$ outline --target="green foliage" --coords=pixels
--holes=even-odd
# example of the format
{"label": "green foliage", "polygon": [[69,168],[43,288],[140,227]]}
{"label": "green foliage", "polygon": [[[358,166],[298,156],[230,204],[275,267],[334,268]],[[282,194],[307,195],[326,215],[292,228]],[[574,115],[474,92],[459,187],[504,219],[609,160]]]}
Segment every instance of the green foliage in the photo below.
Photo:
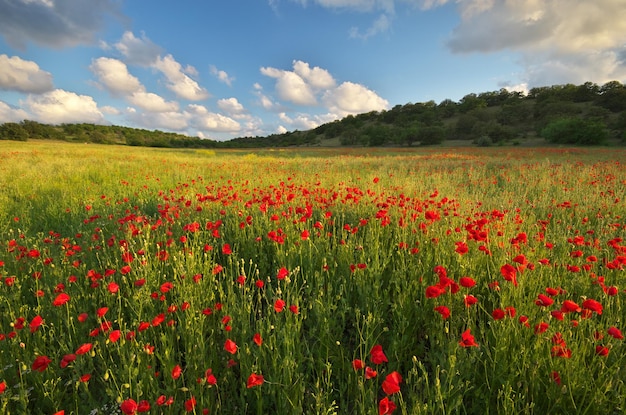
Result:
{"label": "green foliage", "polygon": [[601,145],[607,140],[607,132],[603,125],[597,122],[575,118],[564,118],[552,122],[545,127],[541,132],[541,136],[550,142],[560,144]]}
{"label": "green foliage", "polygon": [[0,140],[26,141],[28,137],[28,133],[20,124],[11,122],[0,125]]}

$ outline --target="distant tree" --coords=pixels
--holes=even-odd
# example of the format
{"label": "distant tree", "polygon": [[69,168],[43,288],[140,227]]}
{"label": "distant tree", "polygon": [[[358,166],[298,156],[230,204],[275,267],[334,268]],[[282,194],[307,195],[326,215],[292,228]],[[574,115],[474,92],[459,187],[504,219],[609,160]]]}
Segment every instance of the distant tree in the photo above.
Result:
{"label": "distant tree", "polygon": [[23,141],[27,141],[28,137],[28,133],[21,124],[10,122],[0,125],[0,139],[5,140]]}
{"label": "distant tree", "polygon": [[545,127],[541,132],[541,136],[550,142],[561,144],[600,145],[604,143],[608,136],[607,132],[603,124],[593,121],[576,118],[564,118],[552,122]]}
{"label": "distant tree", "polygon": [[432,145],[441,144],[445,139],[445,129],[441,126],[426,126],[419,129],[417,138],[421,145]]}
{"label": "distant tree", "polygon": [[612,81],[603,85],[600,89],[596,102],[599,105],[615,113],[626,110],[626,87],[617,81]]}
{"label": "distant tree", "polygon": [[444,99],[446,100],[441,101],[437,107],[437,109],[442,118],[449,118],[455,115],[458,109],[457,107],[458,107],[457,103],[449,99]]}
{"label": "distant tree", "polygon": [[461,113],[466,113],[474,109],[483,108],[487,107],[487,103],[485,99],[481,98],[474,93],[465,95],[460,101],[458,108]]}

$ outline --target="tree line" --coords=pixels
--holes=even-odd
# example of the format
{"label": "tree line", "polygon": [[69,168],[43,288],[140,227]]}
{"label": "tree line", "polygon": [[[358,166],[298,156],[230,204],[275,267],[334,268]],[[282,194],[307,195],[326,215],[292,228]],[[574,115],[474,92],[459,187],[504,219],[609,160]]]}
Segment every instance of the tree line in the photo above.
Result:
{"label": "tree line", "polygon": [[294,131],[260,137],[241,137],[222,142],[174,133],[117,126],[82,124],[49,125],[27,120],[17,123],[10,122],[0,125],[0,139],[9,140],[48,139],[106,144],[179,148],[241,148],[327,145],[332,142],[344,146],[397,146],[434,145],[449,140],[466,140],[480,146],[496,145],[509,142],[515,144],[528,138],[539,137],[553,143],[564,144],[599,145],[609,141],[624,144],[626,140],[626,86],[617,81],[611,81],[601,86],[590,82],[579,85],[568,84],[533,88],[526,94],[504,89],[465,96],[457,102],[447,99],[437,103],[433,101],[397,105],[390,109],[348,116],[307,131]]}

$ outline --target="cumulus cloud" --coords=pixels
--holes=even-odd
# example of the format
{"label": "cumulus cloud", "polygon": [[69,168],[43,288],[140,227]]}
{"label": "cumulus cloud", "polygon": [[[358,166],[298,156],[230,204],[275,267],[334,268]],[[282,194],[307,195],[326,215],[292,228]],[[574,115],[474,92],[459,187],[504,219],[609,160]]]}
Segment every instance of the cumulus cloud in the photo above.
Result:
{"label": "cumulus cloud", "polygon": [[231,97],[232,98],[222,99],[218,100],[217,105],[220,110],[234,118],[240,118],[247,117],[247,112],[242,104],[235,98]]}
{"label": "cumulus cloud", "polygon": [[350,37],[355,38],[359,38],[365,40],[371,37],[379,34],[388,31],[391,25],[391,18],[386,14],[381,14],[363,34],[357,27],[351,28],[350,33]]}
{"label": "cumulus cloud", "polygon": [[[591,81],[601,83],[615,79],[626,80],[626,65],[621,55],[626,44],[626,8],[623,0],[556,0],[545,2],[534,0],[506,1],[484,0],[468,0],[456,3],[462,20],[450,35],[447,45],[453,53],[483,53],[504,50],[519,51],[522,56],[521,62],[525,72],[520,78],[531,86]],[[435,7],[448,2],[443,0],[429,0],[424,3],[424,8]]]}
{"label": "cumulus cloud", "polygon": [[232,82],[236,79],[228,75],[228,73],[222,70],[218,70],[217,66],[211,65],[210,64],[209,69],[211,74],[216,77],[219,81],[224,83],[229,86],[232,86]]}
{"label": "cumulus cloud", "polygon": [[104,57],[93,60],[89,68],[97,77],[100,84],[110,92],[115,95],[127,95],[139,92],[144,91],[144,87],[139,80],[139,79],[129,73],[126,64],[116,59]]}
{"label": "cumulus cloud", "polygon": [[122,54],[127,62],[132,65],[149,66],[155,63],[162,51],[160,47],[154,43],[143,34],[138,39],[131,31],[126,31],[119,42],[114,45],[117,50]]}
{"label": "cumulus cloud", "polygon": [[191,125],[201,131],[222,132],[240,132],[241,126],[238,122],[231,118],[220,114],[211,112],[205,106],[194,104],[188,105],[188,112],[191,116]]}
{"label": "cumulus cloud", "polygon": [[288,115],[284,108],[274,102],[263,93],[260,85],[255,85],[256,92],[259,97],[261,106],[269,110],[280,111],[279,118],[282,123],[296,129],[308,129],[316,127],[323,123],[331,121],[348,115],[384,109],[388,108],[389,102],[361,84],[350,82],[344,82],[338,86],[334,78],[327,70],[317,67],[311,68],[307,62],[295,60],[293,64],[293,72],[270,67],[261,67],[261,73],[276,80],[275,89],[279,98],[294,104],[302,106],[325,106],[328,111],[326,115],[311,115],[300,113],[294,117]]}
{"label": "cumulus cloud", "polygon": [[50,124],[73,123],[89,123],[100,124],[104,122],[104,117],[93,98],[89,96],[80,95],[60,89],[57,89],[40,95],[29,95],[23,105],[34,117],[37,121]]}
{"label": "cumulus cloud", "polygon": [[[193,101],[203,100],[209,97],[209,93],[195,81],[185,74],[181,65],[169,54],[162,58],[159,56],[153,66],[164,74],[167,80],[167,88],[174,92],[178,97]],[[196,70],[193,68],[192,72]]]}
{"label": "cumulus cloud", "polygon": [[0,32],[4,37],[9,45],[18,48],[23,48],[30,42],[49,47],[56,48],[70,47],[82,44],[89,44],[95,42],[95,36],[103,26],[106,16],[114,16],[120,19],[124,19],[119,11],[119,2],[114,0],[12,0],[0,0]]}
{"label": "cumulus cloud", "polygon": [[0,90],[6,90],[30,93],[42,93],[53,89],[53,84],[52,75],[48,72],[41,70],[37,63],[24,60],[19,57],[15,56],[9,58],[5,53],[0,56]]}
{"label": "cumulus cloud", "polygon": [[342,117],[352,114],[364,113],[388,108],[388,101],[380,97],[373,91],[360,84],[349,82],[344,82],[336,88],[326,92],[323,98],[330,111]]}
{"label": "cumulus cloud", "polygon": [[2,101],[0,101],[0,123],[13,122],[20,122],[26,119],[33,119],[27,112],[20,108],[13,107]]}
{"label": "cumulus cloud", "polygon": [[158,113],[163,112],[173,112],[178,111],[179,107],[177,102],[171,101],[167,101],[159,95],[152,93],[139,91],[127,96],[127,99],[130,103],[146,111]]}

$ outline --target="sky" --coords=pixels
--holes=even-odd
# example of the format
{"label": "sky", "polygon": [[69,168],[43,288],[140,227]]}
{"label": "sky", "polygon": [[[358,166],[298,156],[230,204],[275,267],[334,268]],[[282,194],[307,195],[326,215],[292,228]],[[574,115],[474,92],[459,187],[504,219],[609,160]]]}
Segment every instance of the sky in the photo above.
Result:
{"label": "sky", "polygon": [[201,0],[0,0],[0,123],[32,120],[49,124],[76,123],[109,124],[168,131],[217,140],[304,130],[353,114],[391,109],[396,105],[450,99],[458,101],[467,94],[506,89],[524,91],[534,87],[572,83],[578,85],[588,81],[601,85],[613,79],[626,84],[626,0]]}

